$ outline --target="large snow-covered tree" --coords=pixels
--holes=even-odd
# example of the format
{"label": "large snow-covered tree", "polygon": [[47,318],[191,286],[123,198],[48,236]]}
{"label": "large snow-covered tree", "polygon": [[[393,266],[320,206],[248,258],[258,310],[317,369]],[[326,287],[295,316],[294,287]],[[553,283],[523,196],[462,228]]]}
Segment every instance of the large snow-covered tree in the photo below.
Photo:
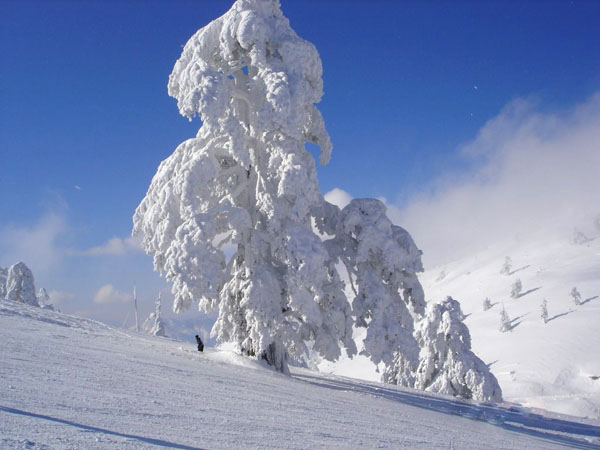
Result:
{"label": "large snow-covered tree", "polygon": [[[286,353],[298,359],[307,351],[305,342],[312,342],[312,348],[326,358],[335,360],[340,354],[340,342],[351,355],[355,352],[350,307],[343,292],[343,286],[321,239],[311,229],[311,211],[323,204],[312,156],[305,148],[307,141],[321,147],[321,163],[329,161],[331,144],[320,113],[315,106],[322,96],[321,61],[314,46],[296,35],[283,15],[277,0],[238,0],[226,14],[200,30],[189,40],[169,79],[169,94],[177,99],[180,113],[189,118],[199,116],[203,123],[196,137],[183,143],[162,163],[134,217],[134,233],[143,233],[145,250],[154,255],[154,267],[173,282],[174,308],[178,312],[197,302],[201,311],[220,310],[213,332],[218,339],[233,342],[243,351],[262,357],[282,371],[286,370]],[[233,255],[228,259],[222,249],[227,245],[234,246]]]}
{"label": "large snow-covered tree", "polygon": [[190,119],[198,115],[203,123],[196,136],[182,143],[169,158],[162,162],[134,216],[134,233],[143,235],[143,248],[154,257],[154,267],[171,282],[176,313],[196,304],[203,313],[218,309],[218,317],[211,332],[218,340],[233,343],[241,353],[263,359],[285,373],[289,357],[300,362],[311,350],[328,360],[336,360],[344,349],[351,357],[357,350],[352,334],[354,325],[367,328],[362,350],[375,364],[384,364],[383,381],[414,387],[420,360],[420,348],[414,329],[425,313],[424,293],[416,274],[422,270],[421,253],[406,230],[392,224],[381,201],[370,199],[355,199],[342,210],[324,200],[318,185],[314,160],[305,147],[308,142],[320,146],[320,163],[328,163],[332,146],[316,103],[322,98],[322,64],[314,46],[298,37],[282,14],[278,0],[237,0],[228,12],[197,32],[187,43],[169,78],[169,94],[177,99],[180,113]]}
{"label": "large snow-covered tree", "polygon": [[368,355],[375,364],[383,363],[386,368],[383,375],[384,381],[399,384],[412,385],[413,373],[418,363],[419,348],[413,335],[415,318],[424,312],[425,303],[423,290],[415,274],[422,271],[421,252],[414,243],[408,232],[392,223],[386,215],[386,209],[381,201],[373,199],[355,199],[338,214],[324,214],[325,220],[335,224],[334,239],[327,242],[331,254],[339,258],[346,268],[349,280],[355,295],[352,304],[357,326],[367,328],[363,354]]}

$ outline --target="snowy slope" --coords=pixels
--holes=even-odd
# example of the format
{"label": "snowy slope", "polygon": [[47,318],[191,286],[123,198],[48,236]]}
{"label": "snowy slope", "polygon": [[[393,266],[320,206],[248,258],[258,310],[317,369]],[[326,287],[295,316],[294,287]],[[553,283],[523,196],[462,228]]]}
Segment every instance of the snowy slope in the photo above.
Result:
{"label": "snowy slope", "polygon": [[[592,379],[600,374],[600,248],[600,237],[582,244],[574,244],[565,236],[541,235],[535,240],[518,239],[497,244],[477,253],[445,265],[428,270],[419,277],[428,301],[439,301],[450,295],[461,302],[462,310],[469,315],[465,321],[471,331],[473,351],[488,364],[502,387],[504,400],[557,412],[585,417],[600,418],[600,379]],[[367,358],[359,356],[351,360],[344,358],[335,363],[323,361],[317,365],[323,372],[369,380],[379,380],[380,376]],[[505,333],[500,332],[500,311],[503,304],[512,321],[513,329]],[[522,281],[523,289],[520,299],[510,298],[511,285],[518,279]],[[540,316],[543,298],[547,299],[550,320],[545,325]],[[506,255],[512,259],[513,265],[510,276],[500,274]],[[582,296],[582,305],[576,306],[569,294],[575,285]],[[483,301],[488,296],[494,306],[489,311],[483,311]],[[358,344],[364,337],[364,330],[357,330],[355,337]]]}
{"label": "snowy slope", "polygon": [[[566,236],[547,236],[536,241],[518,240],[496,245],[469,257],[428,271],[421,277],[428,299],[440,299],[450,295],[459,300],[465,312],[470,315],[465,322],[471,331],[474,351],[487,363],[492,363],[491,368],[501,384],[505,399],[527,405],[564,413],[600,418],[600,380],[590,378],[600,375],[600,251],[600,238],[582,245],[573,244]],[[505,334],[499,331],[502,304],[512,321],[513,329]],[[518,279],[522,280],[523,292],[517,300],[510,297],[511,285]],[[507,255],[514,261],[510,275],[503,275],[499,272]],[[581,293],[583,305],[576,306],[569,294],[575,285]],[[545,325],[541,318],[541,304],[544,298],[548,301],[549,321]],[[483,300],[488,296],[494,306],[489,311],[483,311]],[[439,277],[442,270],[447,275],[443,278]]]}
{"label": "snowy slope", "polygon": [[296,369],[291,377],[280,375],[256,363],[223,350],[208,349],[203,355],[197,352],[192,344],[115,329],[93,321],[6,301],[0,301],[0,448],[72,449],[119,448],[376,448],[554,448],[558,447],[595,448],[600,447],[600,421],[581,420],[525,410],[471,404],[394,387],[324,375]]}

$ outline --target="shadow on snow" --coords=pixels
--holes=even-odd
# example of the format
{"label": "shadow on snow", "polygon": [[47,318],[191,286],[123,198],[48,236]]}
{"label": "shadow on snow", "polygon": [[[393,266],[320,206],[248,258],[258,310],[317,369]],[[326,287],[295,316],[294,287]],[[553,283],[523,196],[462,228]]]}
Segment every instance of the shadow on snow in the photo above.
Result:
{"label": "shadow on snow", "polygon": [[540,287],[535,287],[537,288],[530,289],[527,291],[518,295],[517,298],[521,298],[527,295],[540,289],[542,288]]}
{"label": "shadow on snow", "polygon": [[498,406],[486,404],[469,403],[456,399],[438,397],[421,393],[362,384],[338,379],[325,379],[303,374],[293,374],[294,378],[307,383],[324,388],[343,391],[351,391],[381,398],[424,409],[462,417],[491,424],[507,430],[548,440],[553,442],[567,445],[572,448],[587,449],[598,449],[598,444],[559,433],[575,434],[590,437],[600,437],[600,427],[566,420],[547,417],[537,414],[528,412],[519,408]]}
{"label": "shadow on snow", "polygon": [[144,443],[163,447],[187,450],[203,450],[199,448],[187,446],[158,439],[148,438],[140,436],[113,431],[97,427],[85,425],[70,421],[49,416],[25,411],[0,405],[0,412],[3,412],[51,421],[71,426],[85,430],[125,438],[137,440]]}
{"label": "shadow on snow", "polygon": [[565,316],[569,314],[574,312],[576,310],[569,310],[569,311],[555,315],[547,320],[547,322],[549,322],[563,316]]}
{"label": "shadow on snow", "polygon": [[598,298],[599,298],[599,296],[595,296],[584,300],[584,301],[581,302],[581,305],[583,305],[589,302]]}
{"label": "shadow on snow", "polygon": [[530,267],[530,265],[525,265],[527,266],[524,266],[508,273],[509,276],[514,274],[518,272],[526,269]]}

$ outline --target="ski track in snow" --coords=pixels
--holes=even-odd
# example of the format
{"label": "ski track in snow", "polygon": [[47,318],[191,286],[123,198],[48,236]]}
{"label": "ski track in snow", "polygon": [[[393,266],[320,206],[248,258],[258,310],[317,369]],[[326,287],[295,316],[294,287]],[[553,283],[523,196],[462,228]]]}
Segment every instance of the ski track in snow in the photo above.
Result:
{"label": "ski track in snow", "polygon": [[261,363],[222,350],[208,349],[200,355],[193,344],[116,329],[94,321],[6,301],[0,301],[0,332],[2,339],[0,360],[0,448],[46,449],[243,448],[542,448],[600,448],[600,421],[579,419],[504,404],[497,406],[471,403],[387,385],[322,374],[304,369],[293,369],[291,378],[264,367]]}

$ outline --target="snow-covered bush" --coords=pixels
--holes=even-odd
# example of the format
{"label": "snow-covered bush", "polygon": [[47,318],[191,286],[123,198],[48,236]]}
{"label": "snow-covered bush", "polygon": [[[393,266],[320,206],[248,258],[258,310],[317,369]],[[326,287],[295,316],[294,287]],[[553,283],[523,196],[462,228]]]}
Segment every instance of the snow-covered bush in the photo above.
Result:
{"label": "snow-covered bush", "polygon": [[492,308],[492,304],[489,298],[487,297],[486,297],[483,303],[483,310],[486,311]]}
{"label": "snow-covered bush", "polygon": [[151,313],[142,325],[142,329],[146,332],[153,335],[158,336],[166,337],[167,336],[164,323],[162,318],[161,305],[161,293],[155,303],[155,311]]}
{"label": "snow-covered bush", "polygon": [[577,289],[576,287],[573,287],[570,293],[570,295],[572,298],[576,306],[577,305],[581,305],[581,295]]}
{"label": "snow-covered bush", "polygon": [[502,310],[500,312],[501,324],[499,329],[502,332],[510,331],[512,328],[511,321],[504,307],[505,306],[502,306]]}
{"label": "snow-covered bush", "polygon": [[544,298],[541,304],[541,317],[545,324],[546,322],[547,324],[548,319],[547,300]]}
{"label": "snow-covered bush", "polygon": [[521,293],[522,289],[522,283],[520,279],[518,279],[512,284],[511,289],[510,297],[515,299],[519,297]]}
{"label": "snow-covered bush", "polygon": [[471,350],[471,339],[467,326],[461,321],[463,316],[459,302],[449,297],[441,303],[428,303],[426,310],[425,317],[418,325],[416,333],[417,340],[421,348],[420,353],[420,360],[416,376],[415,387],[423,390],[483,401],[502,401],[502,393],[498,382],[487,366]]}
{"label": "snow-covered bush", "polygon": [[7,300],[28,304],[34,306],[39,306],[36,296],[35,290],[34,279],[32,272],[22,261],[13,265],[8,269],[6,281],[6,292],[5,296]]}
{"label": "snow-covered bush", "polygon": [[504,263],[500,271],[501,274],[508,275],[511,273],[512,263],[512,262],[511,258],[507,256],[505,259]]}

